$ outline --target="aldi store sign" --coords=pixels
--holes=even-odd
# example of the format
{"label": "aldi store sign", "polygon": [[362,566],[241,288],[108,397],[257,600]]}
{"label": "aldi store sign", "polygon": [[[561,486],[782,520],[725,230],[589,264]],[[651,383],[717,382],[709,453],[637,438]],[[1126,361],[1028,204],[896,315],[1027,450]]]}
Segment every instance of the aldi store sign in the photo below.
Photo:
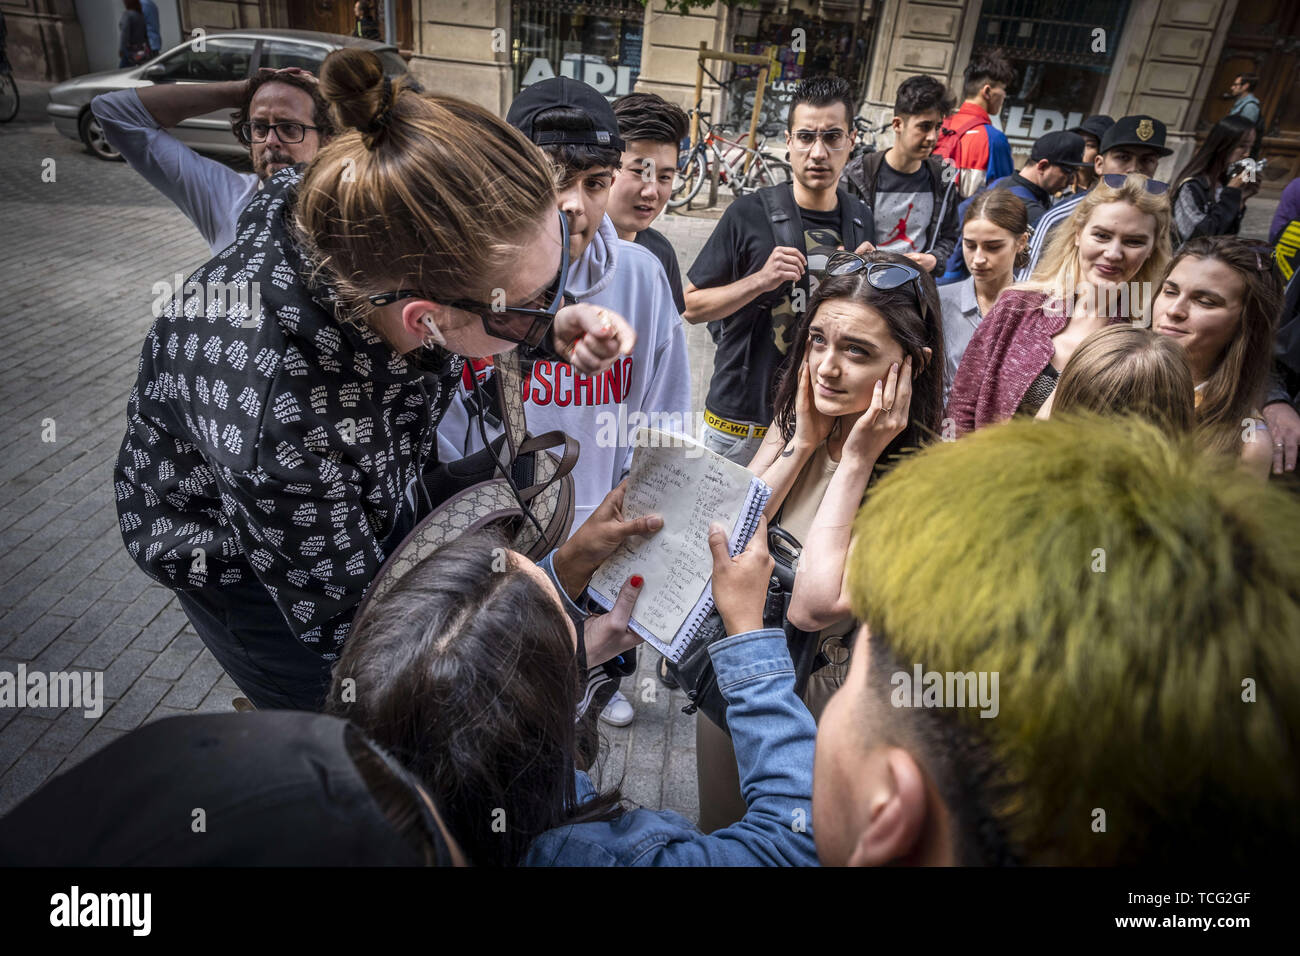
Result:
{"label": "aldi store sign", "polygon": [[1013,106],[1008,109],[1006,122],[1003,130],[1009,139],[1026,139],[1030,141],[1036,140],[1047,132],[1065,130],[1077,127],[1082,121],[1084,115],[1080,112],[1070,112],[1067,116],[1056,110],[1022,106]]}
{"label": "aldi store sign", "polygon": [[[560,65],[560,75],[586,83],[608,97],[621,96],[631,92],[634,81],[634,69],[630,66],[611,67],[603,58],[581,54],[572,54],[564,57]],[[543,57],[536,57],[532,61],[521,82],[521,87],[527,87],[537,82],[555,77],[556,73],[550,61]]]}

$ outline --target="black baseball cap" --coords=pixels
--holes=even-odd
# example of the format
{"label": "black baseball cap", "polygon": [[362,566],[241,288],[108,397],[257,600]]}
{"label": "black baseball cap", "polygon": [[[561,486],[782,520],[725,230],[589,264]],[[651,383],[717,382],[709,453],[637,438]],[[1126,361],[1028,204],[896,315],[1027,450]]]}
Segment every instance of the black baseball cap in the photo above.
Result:
{"label": "black baseball cap", "polygon": [[1152,148],[1161,157],[1172,155],[1173,150],[1166,147],[1166,125],[1159,120],[1147,115],[1139,114],[1120,118],[1105,134],[1100,143],[1100,152],[1104,153],[1118,146],[1132,146]]}
{"label": "black baseball cap", "polygon": [[440,865],[452,865],[452,854],[413,777],[345,720],[319,713],[272,711],[167,717],[134,730],[49,782],[0,819],[0,865],[41,866],[171,866],[218,865],[327,866],[422,865],[426,856],[390,823],[353,758],[367,749],[397,787],[407,789],[421,813],[420,830],[432,858]]}
{"label": "black baseball cap", "polygon": [[1088,117],[1077,126],[1070,129],[1072,133],[1092,135],[1100,143],[1109,129],[1115,124],[1115,120],[1110,116],[1102,114],[1097,114]]}
{"label": "black baseball cap", "polygon": [[1054,165],[1075,168],[1086,166],[1082,159],[1086,144],[1083,138],[1076,133],[1065,131],[1053,131],[1045,134],[1035,141],[1031,149],[1029,161],[1036,162],[1045,159]]}
{"label": "black baseball cap", "polygon": [[[625,144],[619,133],[618,122],[612,107],[602,94],[590,85],[568,77],[554,77],[533,84],[522,90],[513,100],[506,116],[507,122],[514,126],[539,146],[574,144],[586,144],[624,150]],[[594,125],[593,130],[551,130],[539,132],[534,129],[534,120],[539,114],[555,108],[569,108],[581,110],[590,117]]]}

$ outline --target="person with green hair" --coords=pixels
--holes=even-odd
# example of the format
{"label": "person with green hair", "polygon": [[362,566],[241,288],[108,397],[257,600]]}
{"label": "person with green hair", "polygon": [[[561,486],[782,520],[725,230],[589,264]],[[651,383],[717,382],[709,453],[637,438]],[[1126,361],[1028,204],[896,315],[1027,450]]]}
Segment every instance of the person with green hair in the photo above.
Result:
{"label": "person with green hair", "polygon": [[857,517],[846,577],[859,630],[849,675],[822,715],[816,746],[812,820],[822,864],[1242,865],[1287,858],[1300,844],[1300,586],[1300,502],[1277,488],[1241,480],[1231,458],[1197,452],[1194,437],[1172,435],[1138,418],[1104,420],[1084,415],[1045,422],[1018,420],[948,443],[936,443],[898,466],[877,484]]}

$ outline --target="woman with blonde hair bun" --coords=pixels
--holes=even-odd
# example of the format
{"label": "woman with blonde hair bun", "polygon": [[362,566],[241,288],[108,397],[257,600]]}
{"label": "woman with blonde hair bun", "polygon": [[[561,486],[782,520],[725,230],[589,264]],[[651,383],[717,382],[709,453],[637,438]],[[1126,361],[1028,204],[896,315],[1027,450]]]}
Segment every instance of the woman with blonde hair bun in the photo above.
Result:
{"label": "woman with blonde hair bun", "polygon": [[[287,167],[274,175],[241,215],[234,243],[196,271],[148,332],[114,478],[120,525],[129,552],[147,574],[174,590],[199,636],[258,708],[319,709],[359,604],[389,553],[434,506],[423,479],[436,464],[436,432],[468,357],[484,357],[524,346],[544,350],[593,375],[632,350],[635,337],[622,317],[589,305],[566,306],[567,229],[558,211],[551,164],[530,140],[485,109],[456,98],[420,93],[409,78],[390,80],[373,52],[344,48],[325,58],[319,84],[340,130],[305,170]],[[234,307],[204,301],[206,288],[243,291]]]}

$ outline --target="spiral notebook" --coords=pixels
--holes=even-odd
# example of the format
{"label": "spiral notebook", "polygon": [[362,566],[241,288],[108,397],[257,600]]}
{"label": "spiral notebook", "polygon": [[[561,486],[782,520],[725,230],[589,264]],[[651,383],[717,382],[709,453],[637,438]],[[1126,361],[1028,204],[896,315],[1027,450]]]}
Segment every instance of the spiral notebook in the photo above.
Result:
{"label": "spiral notebook", "polygon": [[587,590],[591,600],[608,611],[622,586],[633,573],[645,578],[629,627],[673,662],[677,663],[714,607],[711,585],[712,561],[708,543],[709,524],[716,520],[729,529],[729,549],[734,556],[746,547],[755,531],[772,489],[747,469],[720,456],[690,437],[641,427],[634,438],[634,453],[624,505],[625,519],[658,513],[665,524],[654,536],[630,538],[596,571]]}

